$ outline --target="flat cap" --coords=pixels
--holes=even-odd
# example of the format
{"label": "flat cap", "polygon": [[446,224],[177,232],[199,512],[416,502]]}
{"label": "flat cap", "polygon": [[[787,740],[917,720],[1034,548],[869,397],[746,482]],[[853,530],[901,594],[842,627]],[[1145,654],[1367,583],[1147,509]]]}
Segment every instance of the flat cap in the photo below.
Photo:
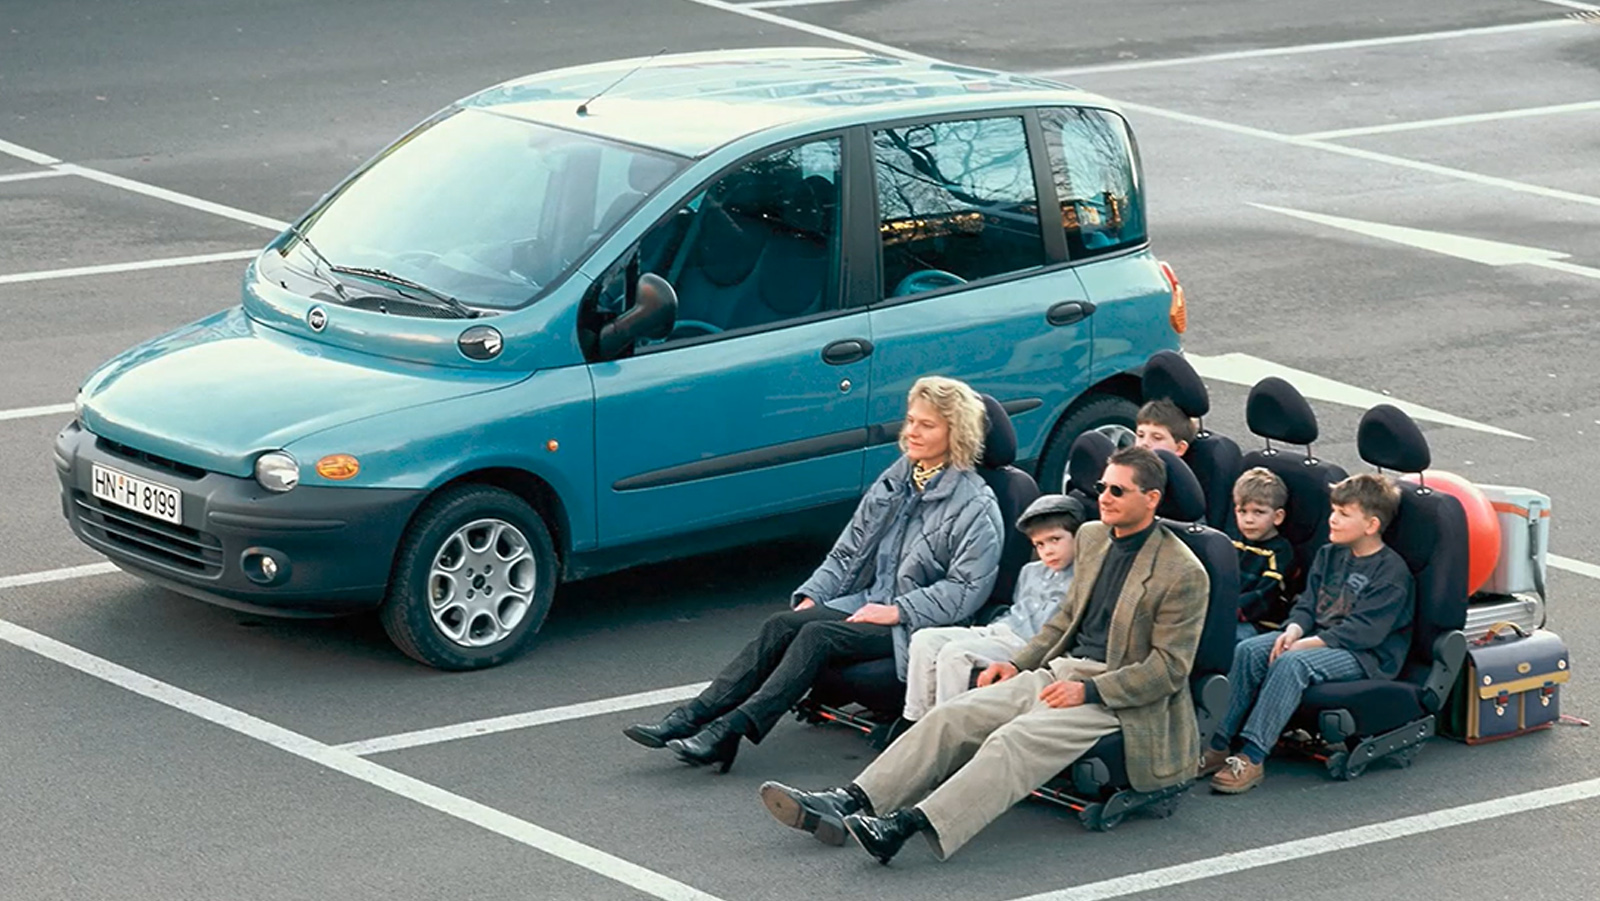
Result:
{"label": "flat cap", "polygon": [[1084,502],[1077,497],[1061,494],[1046,494],[1041,496],[1027,507],[1016,522],[1016,529],[1026,532],[1031,522],[1045,516],[1059,515],[1069,517],[1079,526],[1090,518]]}

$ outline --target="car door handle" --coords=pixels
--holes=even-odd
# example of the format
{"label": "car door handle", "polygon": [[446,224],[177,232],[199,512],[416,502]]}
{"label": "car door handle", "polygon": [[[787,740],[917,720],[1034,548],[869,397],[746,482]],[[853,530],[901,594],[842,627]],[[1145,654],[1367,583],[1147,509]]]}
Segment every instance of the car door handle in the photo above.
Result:
{"label": "car door handle", "polygon": [[1053,305],[1047,312],[1047,322],[1053,326],[1064,326],[1079,322],[1095,312],[1097,306],[1090,301],[1065,301]]}
{"label": "car door handle", "polygon": [[827,345],[822,352],[822,358],[828,365],[842,365],[857,362],[870,356],[873,350],[872,342],[862,338],[851,338],[838,340]]}

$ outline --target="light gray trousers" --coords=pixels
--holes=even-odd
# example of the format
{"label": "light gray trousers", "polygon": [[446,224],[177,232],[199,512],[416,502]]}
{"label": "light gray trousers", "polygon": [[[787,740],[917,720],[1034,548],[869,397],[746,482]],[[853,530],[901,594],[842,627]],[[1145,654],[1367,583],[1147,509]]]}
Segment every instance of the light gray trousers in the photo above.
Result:
{"label": "light gray trousers", "polygon": [[920,808],[938,835],[930,838],[939,857],[945,860],[992,821],[1079,758],[1103,736],[1121,728],[1112,710],[1098,703],[1055,709],[1038,700],[1039,692],[1053,681],[1098,675],[1106,668],[1101,662],[1062,657],[1050,662],[1046,668],[1024,672],[1004,682],[968,692],[937,706],[898,739],[854,780],[881,816],[913,805]]}

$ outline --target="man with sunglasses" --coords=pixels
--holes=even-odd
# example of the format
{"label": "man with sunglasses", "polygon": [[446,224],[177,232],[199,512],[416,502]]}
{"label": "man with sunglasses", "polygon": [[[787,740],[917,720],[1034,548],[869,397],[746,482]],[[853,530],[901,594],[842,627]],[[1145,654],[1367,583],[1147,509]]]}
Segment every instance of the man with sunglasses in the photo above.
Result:
{"label": "man with sunglasses", "polygon": [[1183,465],[1177,456],[1131,446],[1112,454],[1097,489],[1101,522],[1082,525],[1077,534],[1077,576],[1055,615],[1012,661],[992,664],[979,675],[978,688],[934,708],[847,786],[818,792],[764,790],[768,810],[784,824],[823,836],[840,836],[839,823],[874,857],[886,864],[913,834],[924,833],[939,858],[944,860],[1010,807],[1079,758],[1103,736],[1122,730],[1129,781],[1137,791],[1153,791],[1191,779],[1199,750],[1198,729],[1187,683],[1206,613],[1210,580],[1196,556],[1155,518],[1169,466]]}

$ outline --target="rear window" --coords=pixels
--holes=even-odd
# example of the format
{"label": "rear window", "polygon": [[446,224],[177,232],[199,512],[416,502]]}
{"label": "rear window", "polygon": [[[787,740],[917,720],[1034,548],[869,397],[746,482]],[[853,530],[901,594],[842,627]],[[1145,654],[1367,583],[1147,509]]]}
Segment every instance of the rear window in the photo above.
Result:
{"label": "rear window", "polygon": [[885,129],[873,133],[873,146],[882,247],[884,296],[895,297],[1042,266],[1046,262],[1037,197],[1023,120],[1012,116],[961,121],[945,121]]}
{"label": "rear window", "polygon": [[1070,257],[1079,259],[1112,252],[1144,243],[1147,237],[1141,188],[1138,182],[1135,148],[1125,122],[1116,114],[1103,110],[1079,108],[1050,108],[1039,111]]}

